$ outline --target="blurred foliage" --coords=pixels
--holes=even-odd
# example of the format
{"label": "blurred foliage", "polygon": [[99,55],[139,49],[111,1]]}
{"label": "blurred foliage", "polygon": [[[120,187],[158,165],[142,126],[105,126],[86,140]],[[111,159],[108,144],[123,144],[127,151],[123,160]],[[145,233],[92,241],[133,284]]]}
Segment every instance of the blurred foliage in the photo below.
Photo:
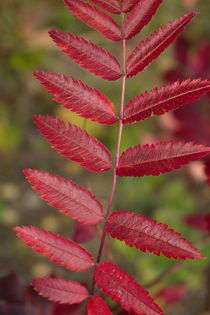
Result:
{"label": "blurred foliage", "polygon": [[[64,270],[51,264],[47,260],[26,247],[15,237],[11,227],[18,225],[36,225],[69,236],[73,235],[75,226],[72,220],[58,213],[41,201],[24,179],[22,168],[36,168],[59,174],[67,178],[70,177],[79,184],[90,188],[106,205],[110,190],[111,174],[92,174],[82,169],[75,163],[67,161],[56,153],[36,131],[32,121],[33,114],[53,114],[82,127],[84,123],[83,119],[65,109],[61,109],[39,85],[31,73],[37,70],[44,70],[71,75],[100,90],[113,100],[118,109],[120,93],[120,82],[112,83],[103,80],[81,69],[59,51],[51,41],[47,32],[52,29],[58,29],[82,35],[107,49],[120,58],[120,46],[109,42],[69,14],[62,2],[58,0],[5,0],[0,2],[0,55],[1,59],[0,78],[0,157],[1,161],[0,172],[0,236],[1,240],[0,265],[1,274],[5,274],[11,270],[15,270],[23,275],[26,279],[53,273],[60,274]],[[172,174],[138,179],[128,178],[119,179],[114,209],[121,210],[127,209],[141,213],[164,223],[184,234],[185,237],[196,244],[202,238],[202,234],[184,225],[183,218],[190,213],[210,204],[209,189],[204,181],[195,181],[185,169]],[[194,50],[209,36],[210,26],[210,0],[166,0],[157,15],[141,36],[146,36],[168,21],[184,14],[187,8],[198,10],[200,14],[184,34],[194,42]],[[142,253],[115,240],[111,245],[116,259],[122,267],[133,275],[138,274],[137,279],[143,283],[151,281],[172,264],[173,260]],[[161,85],[163,74],[175,64],[171,47],[140,76],[133,78],[127,83],[126,102],[143,91]],[[139,143],[151,142],[165,138],[158,125],[158,118],[152,118],[140,124],[125,126],[123,136],[122,150]],[[204,271],[210,260],[209,247],[203,250],[208,259],[200,262],[188,262],[177,272],[165,280],[165,284],[186,283],[193,291],[203,286]],[[87,128],[88,132],[100,139],[114,154],[116,143],[117,126],[107,127],[88,121]],[[97,250],[98,242],[92,241],[86,246],[93,254]],[[139,36],[129,43],[128,51],[132,51],[139,39]],[[78,275],[68,272],[67,277],[75,280]],[[82,274],[83,281],[87,275]]]}

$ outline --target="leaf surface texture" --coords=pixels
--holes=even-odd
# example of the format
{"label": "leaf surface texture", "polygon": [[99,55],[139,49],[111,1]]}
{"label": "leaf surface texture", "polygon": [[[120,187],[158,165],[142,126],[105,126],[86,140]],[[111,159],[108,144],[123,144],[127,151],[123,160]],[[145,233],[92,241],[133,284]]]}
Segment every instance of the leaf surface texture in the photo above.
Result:
{"label": "leaf surface texture", "polygon": [[121,155],[119,161],[119,165],[117,169],[117,176],[128,176],[141,177],[146,175],[150,175],[157,176],[162,173],[166,173],[179,168],[183,165],[188,163],[199,159],[205,156],[210,153],[210,148],[206,147],[202,145],[193,144],[192,142],[175,142],[172,141],[164,143],[162,142],[154,144],[149,145],[147,144],[142,146],[138,145],[132,148],[130,148]]}
{"label": "leaf surface texture", "polygon": [[87,86],[82,81],[76,80],[72,77],[68,78],[63,75],[56,74],[56,73],[43,72],[35,73],[36,78],[40,80],[41,84],[51,93],[56,96],[54,100],[60,103],[62,103],[62,107],[69,109],[74,112],[80,115],[81,117],[88,118],[94,121],[104,124],[111,125],[118,121],[113,103],[103,94],[97,90]]}
{"label": "leaf surface texture", "polygon": [[89,1],[98,6],[99,6],[105,10],[113,14],[121,14],[120,2],[117,0],[89,0]]}
{"label": "leaf surface texture", "polygon": [[84,271],[90,269],[94,264],[94,259],[91,254],[82,247],[77,244],[54,233],[33,227],[21,226],[23,227],[15,227],[14,229],[20,239],[25,242],[26,245],[33,248],[37,252],[42,254],[43,256],[48,257],[51,262],[64,266],[68,269],[78,271]]}
{"label": "leaf surface texture", "polygon": [[170,22],[165,26],[160,28],[157,32],[153,33],[150,37],[145,40],[141,41],[134,51],[129,57],[127,63],[127,77],[132,77],[138,73],[142,71],[164,51],[177,37],[180,33],[184,31],[185,28],[196,14],[196,13],[192,12],[192,13],[186,15],[172,22]]}
{"label": "leaf surface texture", "polygon": [[161,115],[171,110],[174,110],[193,101],[197,100],[208,92],[210,91],[210,81],[197,79],[198,80],[191,80],[190,79],[180,82],[178,81],[167,85],[158,89],[154,88],[150,93],[146,92],[142,95],[138,96],[131,101],[125,106],[123,124],[129,124],[141,121],[150,117],[153,115]]}
{"label": "leaf surface texture", "polygon": [[139,1],[140,0],[122,0],[122,11],[126,13],[131,11],[137,4]]}
{"label": "leaf surface texture", "polygon": [[155,14],[161,4],[163,0],[142,0],[138,2],[138,3],[133,9],[128,17],[125,22],[125,37],[127,40],[130,39],[138,34],[150,21]]}
{"label": "leaf surface texture", "polygon": [[92,171],[97,172],[101,172],[110,170],[112,168],[111,155],[107,148],[95,138],[91,136],[85,131],[76,126],[75,126],[60,119],[47,116],[36,115],[38,116],[34,116],[34,121],[39,129],[40,133],[52,144],[55,149],[59,150],[59,153],[67,157],[67,159],[78,162],[81,165]]}
{"label": "leaf surface texture", "polygon": [[29,169],[25,169],[24,173],[28,181],[33,185],[33,189],[40,194],[41,194],[41,198],[48,202],[49,205],[56,208],[61,212],[66,214],[83,223],[90,224],[95,224],[99,222],[103,219],[102,212],[103,214],[103,207],[102,205],[91,192],[84,188],[79,186],[69,179],[67,180],[57,175],[53,176],[46,172],[35,170]]}
{"label": "leaf surface texture", "polygon": [[95,280],[98,286],[102,289],[105,294],[113,299],[116,303],[120,303],[122,307],[130,313],[132,311],[139,315],[162,315],[164,314],[157,304],[155,304],[152,298],[148,296],[148,292],[142,289],[142,288],[138,283],[134,282],[133,278],[124,271],[115,265],[114,264],[105,262],[97,267],[95,275]]}
{"label": "leaf surface texture", "polygon": [[60,47],[62,51],[68,55],[73,61],[77,63],[82,67],[91,72],[103,78],[104,79],[112,81],[117,80],[121,77],[120,65],[116,58],[110,53],[104,49],[85,39],[72,34],[59,31],[50,31],[49,33],[51,37],[58,47]]}
{"label": "leaf surface texture", "polygon": [[42,278],[37,278],[32,281],[32,284],[36,291],[42,296],[46,298],[51,301],[60,303],[61,304],[71,304],[80,303],[86,299],[87,299],[89,294],[87,290],[84,286],[79,283],[58,278],[44,277]]}
{"label": "leaf surface texture", "polygon": [[88,306],[88,315],[112,315],[112,314],[105,302],[101,297],[97,296],[95,296],[89,301]]}
{"label": "leaf surface texture", "polygon": [[193,259],[202,259],[204,258],[195,248],[191,246],[191,243],[186,240],[182,238],[180,233],[178,233],[171,229],[166,225],[147,218],[141,215],[137,215],[132,212],[119,211],[111,214],[106,224],[106,229],[109,234],[113,237],[125,242],[125,243],[131,247],[135,247],[140,250],[144,252],[148,251],[153,253],[159,256],[161,253],[169,258],[179,258],[184,259],[188,258]]}
{"label": "leaf surface texture", "polygon": [[70,11],[79,19],[100,33],[107,38],[113,41],[119,41],[122,39],[121,32],[120,28],[116,21],[110,16],[103,12],[99,10],[94,6],[92,6],[80,0],[64,0],[64,2]]}

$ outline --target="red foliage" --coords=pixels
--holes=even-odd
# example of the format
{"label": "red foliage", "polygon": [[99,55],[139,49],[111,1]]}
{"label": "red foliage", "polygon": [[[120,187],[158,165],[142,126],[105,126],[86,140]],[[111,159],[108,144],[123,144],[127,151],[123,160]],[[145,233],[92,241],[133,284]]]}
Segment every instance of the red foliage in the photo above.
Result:
{"label": "red foliage", "polygon": [[73,61],[77,63],[82,67],[96,75],[100,76],[105,79],[111,81],[118,80],[122,76],[120,70],[120,65],[116,58],[110,53],[104,49],[87,40],[72,34],[58,31],[50,31],[49,33],[51,37],[58,47],[60,47],[62,51],[68,55]]}
{"label": "red foliage", "polygon": [[130,39],[138,34],[150,21],[155,14],[159,7],[163,1],[164,0],[141,0],[134,8],[126,20],[124,28],[125,33],[125,37],[127,40]]}
{"label": "red foliage", "polygon": [[97,90],[87,86],[82,81],[76,80],[73,77],[67,78],[63,75],[56,74],[44,72],[37,72],[33,74],[40,80],[40,81],[45,88],[49,90],[49,92],[56,96],[54,100],[60,103],[62,103],[62,107],[67,108],[81,116],[103,124],[110,125],[114,124],[115,122],[119,120],[116,116],[116,112],[113,103],[103,94]]}
{"label": "red foliage", "polygon": [[123,308],[129,312],[133,311],[137,314],[142,315],[158,315],[156,314],[164,315],[163,311],[154,302],[151,297],[148,296],[148,292],[142,289],[142,288],[138,283],[134,282],[132,277],[118,267],[110,263],[103,263],[97,267],[95,275],[95,280],[98,286],[103,290],[106,295],[110,297],[116,302],[121,304]]}
{"label": "red foliage", "polygon": [[110,1],[104,0],[89,0],[89,1],[98,6],[99,6],[105,10],[113,14],[119,14],[121,13],[120,2],[117,0],[108,0]]}
{"label": "red foliage", "polygon": [[46,297],[51,301],[57,302],[63,304],[69,304],[80,303],[85,300],[88,296],[88,292],[86,288],[79,283],[62,279],[46,277],[42,277],[44,278],[37,278],[32,281],[32,284],[35,289],[41,296]]}
{"label": "red foliage", "polygon": [[48,202],[49,205],[59,209],[59,211],[67,215],[71,216],[75,219],[81,222],[88,224],[95,224],[102,220],[103,206],[90,191],[82,187],[77,185],[69,179],[69,181],[57,175],[53,176],[46,172],[42,172],[37,170],[25,169],[24,172],[28,181],[32,184],[34,190],[41,194],[41,198]]}
{"label": "red foliage", "polygon": [[108,307],[102,298],[98,296],[95,296],[89,301],[88,306],[88,315],[112,315]]}
{"label": "red foliage", "polygon": [[89,225],[79,222],[77,222],[76,225],[76,229],[74,234],[72,238],[75,242],[80,243],[84,243],[88,242],[93,239],[96,235],[96,226],[94,225]]}
{"label": "red foliage", "polygon": [[102,172],[110,170],[112,167],[111,155],[107,148],[95,138],[91,136],[85,131],[76,126],[69,123],[66,123],[62,120],[48,116],[46,117],[39,115],[34,116],[34,121],[39,129],[40,133],[46,137],[53,146],[53,147],[60,151],[59,153],[65,156],[70,160],[78,162],[83,166],[94,172]]}
{"label": "red foliage", "polygon": [[197,13],[191,13],[177,19],[173,22],[169,22],[165,27],[161,28],[156,32],[151,35],[148,39],[141,41],[132,54],[129,56],[127,64],[127,70],[128,72],[127,77],[132,77],[142,71],[164,51],[177,37],[185,28],[196,14]]}
{"label": "red foliage", "polygon": [[180,258],[203,259],[204,257],[194,248],[193,248],[189,242],[182,238],[180,233],[178,233],[171,229],[169,229],[167,225],[161,223],[157,223],[156,221],[147,219],[147,218],[141,215],[137,215],[132,212],[128,212],[122,211],[112,213],[108,220],[106,224],[106,228],[107,232],[111,234],[111,236],[125,242],[128,245],[132,247],[134,246],[144,252],[148,251],[158,255],[162,254],[169,258]]}
{"label": "red foliage", "polygon": [[89,4],[84,2],[80,0],[64,0],[65,3],[69,10],[78,18],[88,25],[102,34],[107,38],[113,41],[119,41],[122,39],[121,34],[120,28],[116,21],[111,17],[103,12],[99,10],[95,7],[90,6]]}
{"label": "red foliage", "polygon": [[184,285],[177,285],[175,286],[169,286],[165,287],[158,292],[156,296],[160,298],[165,301],[166,304],[170,304],[179,303],[183,301],[186,297],[188,292],[187,287]]}
{"label": "red foliage", "polygon": [[64,238],[51,232],[48,232],[42,229],[39,229],[35,227],[28,227],[24,226],[14,228],[15,231],[20,239],[24,241],[27,246],[34,248],[35,251],[40,253],[44,256],[49,258],[50,261],[58,264],[72,270],[79,271],[84,271],[90,268],[94,265],[94,260],[91,254],[81,247],[70,240]]}
{"label": "red foliage", "polygon": [[130,148],[122,154],[119,161],[119,165],[117,169],[117,176],[128,176],[141,177],[147,175],[151,175],[156,176],[162,173],[166,173],[179,168],[183,165],[201,158],[209,154],[210,152],[210,148],[199,145],[194,144],[191,142],[183,143],[185,142],[175,142],[172,141],[164,143],[162,142],[155,144],[147,145],[139,145],[133,148]]}

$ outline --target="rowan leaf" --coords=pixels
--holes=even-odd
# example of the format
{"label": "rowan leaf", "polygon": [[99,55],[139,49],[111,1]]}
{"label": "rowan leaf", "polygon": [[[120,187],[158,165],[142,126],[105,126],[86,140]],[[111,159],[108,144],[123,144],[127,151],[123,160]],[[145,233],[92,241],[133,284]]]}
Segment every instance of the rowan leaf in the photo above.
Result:
{"label": "rowan leaf", "polygon": [[113,299],[116,303],[120,303],[122,307],[130,313],[132,311],[139,315],[157,315],[157,314],[161,315],[165,314],[163,312],[157,304],[155,304],[152,298],[148,296],[148,292],[142,289],[142,288],[138,283],[134,282],[133,278],[124,271],[118,267],[111,263],[106,262],[96,267],[95,280],[99,288],[101,288],[105,294]]}
{"label": "rowan leaf", "polygon": [[89,295],[87,290],[84,286],[79,283],[72,281],[62,279],[58,278],[44,277],[43,278],[39,278],[33,279],[32,284],[36,291],[42,296],[48,298],[48,300],[62,304],[71,304],[80,303],[86,299],[87,299]]}
{"label": "rowan leaf", "polygon": [[113,104],[107,97],[97,90],[87,86],[82,81],[76,80],[72,77],[68,78],[63,75],[47,72],[35,72],[34,74],[44,87],[49,90],[49,92],[56,96],[54,100],[62,104],[63,102],[62,107],[69,109],[74,112],[78,114],[82,117],[91,119],[93,121],[108,125],[112,125],[119,120],[116,115],[115,109]]}
{"label": "rowan leaf", "polygon": [[77,220],[83,223],[88,224],[95,224],[103,220],[103,207],[102,205],[91,192],[84,188],[79,186],[69,179],[67,180],[57,175],[53,176],[46,172],[35,170],[29,169],[25,169],[24,173],[28,181],[33,185],[33,189],[37,192],[41,194],[41,198],[46,201],[47,201],[50,206],[57,208],[61,212],[72,217]]}
{"label": "rowan leaf", "polygon": [[110,170],[112,168],[111,155],[107,148],[95,138],[91,136],[85,131],[76,126],[75,126],[60,119],[48,116],[34,115],[34,121],[39,129],[40,133],[52,144],[55,149],[59,150],[59,153],[63,155],[68,159],[74,161],[79,162],[81,166],[83,166],[88,169],[95,172],[102,172]]}
{"label": "rowan leaf", "polygon": [[71,239],[77,243],[86,243],[93,239],[96,235],[97,230],[96,229],[96,225],[88,225],[77,221],[75,231]]}
{"label": "rowan leaf", "polygon": [[28,246],[33,248],[37,252],[42,254],[43,256],[48,257],[51,262],[64,266],[68,269],[78,271],[84,271],[90,269],[94,264],[94,259],[92,255],[82,247],[70,240],[62,237],[54,233],[37,228],[33,226],[30,227],[24,226],[20,227],[15,227],[14,230],[19,238]]}
{"label": "rowan leaf", "polygon": [[119,164],[117,170],[117,176],[127,176],[142,177],[146,175],[150,175],[157,176],[162,173],[166,173],[179,168],[183,165],[187,164],[191,161],[197,160],[209,154],[210,152],[210,148],[202,145],[193,144],[192,142],[177,142],[171,141],[166,143],[161,142],[154,144],[149,145],[147,144],[142,146],[138,145],[132,148],[130,148],[121,155],[119,160]]}
{"label": "rowan leaf", "polygon": [[125,37],[127,40],[132,38],[138,34],[150,21],[157,11],[163,0],[142,0],[138,2],[138,3],[133,9],[130,14],[127,18],[125,22],[124,30],[125,34]]}
{"label": "rowan leaf", "polygon": [[110,16],[103,12],[99,10],[94,6],[92,6],[80,0],[64,0],[64,2],[69,10],[79,19],[100,33],[107,38],[113,41],[119,41],[122,39],[121,32],[120,28],[116,21]]}
{"label": "rowan leaf", "polygon": [[158,256],[162,253],[164,255],[169,258],[179,258],[184,259],[188,258],[193,259],[203,259],[204,257],[199,253],[197,249],[191,246],[192,244],[186,240],[182,238],[180,233],[178,233],[171,229],[166,225],[147,218],[141,215],[136,215],[134,212],[118,211],[111,214],[106,224],[106,229],[109,234],[113,237],[125,242],[125,243],[131,247],[135,247],[140,250],[144,252],[148,251],[153,253]]}
{"label": "rowan leaf", "polygon": [[122,11],[126,13],[129,12],[136,6],[139,1],[140,0],[121,0],[122,4]]}
{"label": "rowan leaf", "polygon": [[118,0],[108,0],[110,1],[104,0],[88,0],[91,2],[96,5],[113,14],[121,14],[121,10],[120,3]]}
{"label": "rowan leaf", "polygon": [[112,314],[105,302],[102,298],[98,296],[95,296],[89,301],[88,306],[88,315],[112,315]]}
{"label": "rowan leaf", "polygon": [[146,119],[154,115],[161,115],[171,110],[174,110],[193,101],[197,100],[206,93],[210,91],[210,81],[197,79],[198,80],[191,80],[189,79],[181,82],[177,81],[173,83],[160,88],[159,89],[155,88],[149,93],[147,92],[141,95],[136,97],[132,100],[125,106],[123,124],[129,124],[141,121]]}
{"label": "rowan leaf", "polygon": [[184,16],[172,22],[170,22],[163,27],[160,28],[157,32],[153,33],[150,37],[145,40],[141,41],[134,51],[129,57],[127,63],[127,77],[132,77],[138,73],[142,71],[164,51],[177,37],[180,33],[184,31],[185,28],[196,14],[197,13],[193,12]]}
{"label": "rowan leaf", "polygon": [[110,53],[104,49],[85,39],[72,34],[59,31],[50,31],[49,33],[51,37],[58,47],[60,47],[62,51],[70,57],[73,61],[77,63],[83,68],[107,80],[113,81],[117,80],[122,77],[121,71],[120,69],[120,65],[116,58]]}

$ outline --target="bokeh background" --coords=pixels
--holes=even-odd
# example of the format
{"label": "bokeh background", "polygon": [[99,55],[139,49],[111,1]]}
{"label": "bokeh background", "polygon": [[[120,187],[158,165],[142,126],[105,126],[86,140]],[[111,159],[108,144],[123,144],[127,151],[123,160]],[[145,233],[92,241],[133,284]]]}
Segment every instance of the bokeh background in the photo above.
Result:
{"label": "bokeh background", "polygon": [[[105,81],[83,70],[59,51],[48,35],[48,31],[54,29],[75,33],[86,38],[107,49],[120,58],[120,46],[105,39],[71,15],[60,0],[5,0],[0,2],[0,56],[1,60],[0,75],[0,242],[0,279],[11,273],[20,275],[27,283],[34,277],[54,274],[71,279],[78,279],[78,275],[64,270],[50,263],[44,258],[25,246],[16,238],[12,228],[17,225],[35,225],[61,234],[66,237],[74,237],[76,228],[75,222],[46,205],[31,188],[24,178],[22,171],[25,167],[43,170],[69,178],[92,190],[106,207],[111,185],[111,173],[93,174],[74,163],[66,160],[55,152],[36,130],[32,118],[33,114],[51,114],[84,128],[84,120],[67,110],[60,108],[34,78],[32,72],[41,70],[62,73],[82,80],[87,84],[100,90],[110,98],[119,110],[120,94],[120,83]],[[157,177],[147,177],[140,179],[125,178],[119,179],[114,206],[115,210],[132,210],[164,223],[182,234],[194,244],[202,247],[201,251],[208,258],[204,261],[188,261],[160,283],[150,289],[154,297],[158,291],[173,286],[174,292],[161,293],[160,302],[169,314],[210,314],[210,247],[206,241],[207,235],[204,228],[194,228],[186,223],[186,217],[192,214],[205,214],[210,212],[210,189],[204,169],[204,165],[199,161],[179,171]],[[186,30],[184,36],[159,57],[152,65],[141,74],[127,82],[126,102],[142,92],[177,78],[195,77],[210,78],[210,0],[165,0],[158,13],[141,35],[129,42],[127,51],[133,51],[140,38],[144,38],[159,27],[191,10],[195,10],[200,13]],[[210,131],[209,98],[207,97],[177,114],[167,114],[160,118],[154,117],[140,124],[125,126],[123,134],[122,150],[139,143],[148,143],[175,138],[194,141],[210,145]],[[128,247],[117,241],[111,241],[109,245],[115,260],[120,266],[134,276],[141,285],[149,283],[165,270],[174,264],[174,260],[143,253]],[[106,127],[89,121],[86,126],[87,131],[102,141],[115,153],[117,126]],[[85,245],[92,253],[96,252],[98,245],[97,239],[93,239]],[[79,275],[81,281],[87,281],[87,274]],[[8,303],[8,299],[2,299],[0,288],[0,303]]]}

